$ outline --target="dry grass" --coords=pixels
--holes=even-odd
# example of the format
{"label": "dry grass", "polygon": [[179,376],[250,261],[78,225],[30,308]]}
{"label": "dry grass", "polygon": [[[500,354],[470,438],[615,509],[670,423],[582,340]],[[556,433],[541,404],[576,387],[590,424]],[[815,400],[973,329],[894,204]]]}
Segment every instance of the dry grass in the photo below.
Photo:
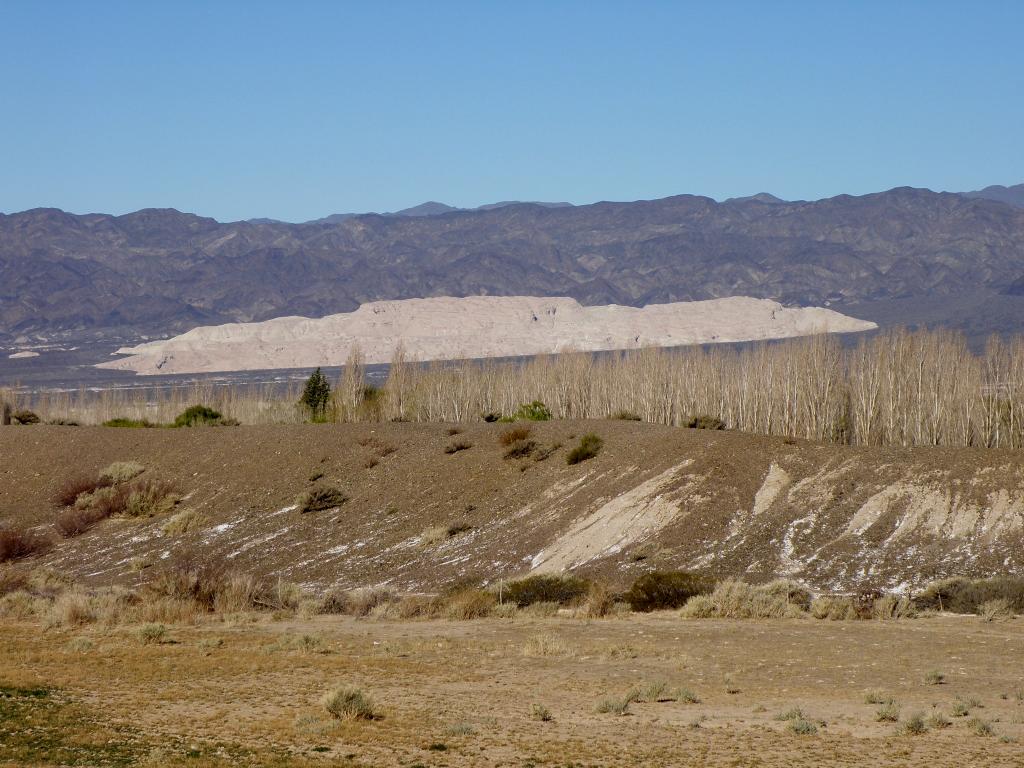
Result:
{"label": "dry grass", "polygon": [[532,432],[532,428],[528,426],[516,426],[505,430],[499,435],[498,440],[499,444],[506,447],[511,446],[516,443],[527,440]]}
{"label": "dry grass", "polygon": [[99,474],[99,483],[109,485],[119,484],[127,482],[133,479],[145,471],[145,467],[137,462],[114,462],[102,470]]}
{"label": "dry grass", "polygon": [[2,526],[0,530],[0,563],[4,563],[25,558],[42,553],[49,548],[49,540],[37,533],[22,527],[10,526]]}

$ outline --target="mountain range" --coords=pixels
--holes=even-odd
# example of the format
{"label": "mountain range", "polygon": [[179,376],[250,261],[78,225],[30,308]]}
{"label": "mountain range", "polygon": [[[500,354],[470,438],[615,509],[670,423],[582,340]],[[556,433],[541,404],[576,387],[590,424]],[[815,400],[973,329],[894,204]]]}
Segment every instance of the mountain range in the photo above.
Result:
{"label": "mountain range", "polygon": [[514,202],[464,211],[433,203],[395,214],[344,215],[298,224],[261,220],[224,223],[171,209],[147,209],[124,215],[72,214],[54,208],[0,215],[0,343],[39,341],[127,341],[182,332],[196,326],[295,315],[318,316],[355,310],[361,303],[381,299],[484,295],[569,296],[585,304],[645,304],[739,296],[775,299],[788,305],[824,306],[880,324],[939,325],[961,328],[975,341],[994,331],[1024,331],[1024,208],[1011,204],[1024,185],[959,194],[904,187],[862,196],[843,195],[816,201],[785,201],[765,193],[723,201],[684,194],[657,200],[570,205]]}

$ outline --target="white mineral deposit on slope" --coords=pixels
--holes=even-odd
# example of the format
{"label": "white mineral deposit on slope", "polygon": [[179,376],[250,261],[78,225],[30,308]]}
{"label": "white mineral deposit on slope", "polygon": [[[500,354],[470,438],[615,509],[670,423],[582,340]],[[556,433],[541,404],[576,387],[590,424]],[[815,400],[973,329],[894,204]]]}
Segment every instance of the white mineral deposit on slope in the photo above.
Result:
{"label": "white mineral deposit on slope", "polygon": [[262,322],[199,327],[173,338],[117,350],[127,357],[98,366],[147,374],[187,373],[342,365],[354,345],[358,345],[369,363],[388,363],[399,343],[412,359],[429,360],[536,355],[567,350],[595,351],[786,338],[822,332],[855,332],[873,329],[877,325],[822,308],[787,308],[771,300],[742,297],[652,305],[641,308],[615,305],[586,307],[569,298],[505,297],[439,298],[378,301],[361,305],[355,312],[318,318],[284,317]]}

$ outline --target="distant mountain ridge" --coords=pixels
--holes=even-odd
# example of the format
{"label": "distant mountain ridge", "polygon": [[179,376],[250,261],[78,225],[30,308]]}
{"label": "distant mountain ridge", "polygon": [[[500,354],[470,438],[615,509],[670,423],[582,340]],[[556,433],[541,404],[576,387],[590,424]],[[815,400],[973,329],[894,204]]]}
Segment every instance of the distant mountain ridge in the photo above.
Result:
{"label": "distant mountain ridge", "polygon": [[617,303],[630,306],[738,296],[773,299],[787,305],[824,306],[882,324],[927,322],[961,328],[976,339],[994,331],[1024,331],[1024,210],[995,200],[903,187],[884,192],[811,201],[784,201],[764,194],[722,202],[686,194],[662,199],[552,207],[527,202],[431,215],[352,215],[338,220],[291,224],[275,222],[221,222],[171,209],[147,209],[120,216],[100,214],[73,215],[54,208],[0,215],[0,346],[17,338],[135,340],[140,334],[167,335],[201,325],[256,321],[288,315],[316,317],[353,310],[373,300],[472,295],[569,296],[586,305]]}
{"label": "distant mountain ridge", "polygon": [[992,185],[977,191],[962,193],[969,198],[975,198],[995,200],[1002,202],[1018,207],[1024,207],[1024,183],[1008,187],[1000,185]]}
{"label": "distant mountain ridge", "polygon": [[[474,208],[461,208],[434,201],[427,201],[419,205],[393,212],[380,214],[364,213],[345,213],[333,214],[317,219],[301,222],[306,224],[321,223],[337,223],[357,216],[366,215],[396,216],[407,217],[419,217],[441,215],[446,213],[457,212],[492,210],[509,206],[526,204],[552,208],[563,207],[573,207],[569,202],[505,201],[478,206]],[[247,220],[254,223],[287,223],[280,220],[267,218],[258,218]]]}

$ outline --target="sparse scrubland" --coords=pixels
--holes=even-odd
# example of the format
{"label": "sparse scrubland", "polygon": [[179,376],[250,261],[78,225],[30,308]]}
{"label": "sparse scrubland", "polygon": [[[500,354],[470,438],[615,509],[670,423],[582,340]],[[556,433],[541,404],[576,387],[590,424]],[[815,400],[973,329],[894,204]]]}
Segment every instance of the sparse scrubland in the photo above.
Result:
{"label": "sparse scrubland", "polygon": [[609,764],[625,748],[643,764],[679,765],[679,756],[699,754],[705,765],[732,765],[758,753],[788,764],[941,765],[1009,761],[1024,730],[1024,668],[1016,630],[1024,607],[1012,451],[854,448],[704,429],[671,428],[624,419],[495,421],[491,423],[310,425],[209,429],[3,428],[0,441],[9,459],[0,505],[0,764],[302,765],[345,760],[352,765],[481,764],[515,762]]}

